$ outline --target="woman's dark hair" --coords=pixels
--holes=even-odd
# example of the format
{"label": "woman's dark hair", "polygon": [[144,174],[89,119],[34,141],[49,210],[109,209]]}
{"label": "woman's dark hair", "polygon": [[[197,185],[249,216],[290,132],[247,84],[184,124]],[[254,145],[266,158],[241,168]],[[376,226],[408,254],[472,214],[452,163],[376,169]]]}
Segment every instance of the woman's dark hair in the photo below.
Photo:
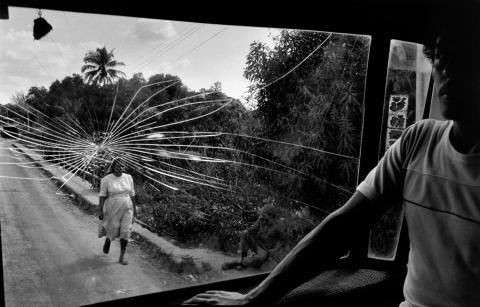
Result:
{"label": "woman's dark hair", "polygon": [[109,167],[107,175],[108,174],[114,173],[113,172],[114,167],[118,164],[121,165],[123,164],[118,160],[120,159],[113,159]]}

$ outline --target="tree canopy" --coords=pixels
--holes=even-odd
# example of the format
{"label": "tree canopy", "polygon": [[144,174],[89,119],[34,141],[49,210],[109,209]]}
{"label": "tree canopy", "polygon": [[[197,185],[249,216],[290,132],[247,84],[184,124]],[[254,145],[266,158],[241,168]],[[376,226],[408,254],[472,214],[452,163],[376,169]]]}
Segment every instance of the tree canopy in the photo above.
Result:
{"label": "tree canopy", "polygon": [[[269,149],[270,154],[282,162],[295,167],[304,172],[324,179],[324,181],[314,181],[297,178],[293,179],[282,178],[278,183],[298,199],[307,194],[305,200],[312,203],[325,203],[325,195],[339,195],[346,194],[334,186],[350,189],[355,188],[357,169],[357,158],[359,152],[363,106],[363,95],[368,55],[369,42],[367,37],[352,35],[334,34],[326,41],[329,33],[306,31],[283,30],[275,40],[275,46],[271,49],[261,42],[253,42],[250,47],[244,74],[253,84],[250,88],[250,97],[256,102],[259,114],[263,119],[265,132],[268,137],[281,141],[299,144],[329,152],[324,154],[294,146],[271,145]],[[278,80],[304,59],[306,59],[300,66],[284,77]],[[353,158],[343,158],[334,154],[344,155]],[[327,188],[333,193],[325,193]],[[320,45],[317,51],[311,54]]]}
{"label": "tree canopy", "polygon": [[122,62],[114,60],[113,48],[109,53],[105,46],[102,48],[98,48],[94,51],[90,51],[84,56],[83,60],[85,64],[81,67],[81,72],[84,73],[86,82],[89,83],[101,85],[109,84],[113,84],[116,79],[120,76],[125,74],[121,71],[116,69],[116,67],[126,65]]}

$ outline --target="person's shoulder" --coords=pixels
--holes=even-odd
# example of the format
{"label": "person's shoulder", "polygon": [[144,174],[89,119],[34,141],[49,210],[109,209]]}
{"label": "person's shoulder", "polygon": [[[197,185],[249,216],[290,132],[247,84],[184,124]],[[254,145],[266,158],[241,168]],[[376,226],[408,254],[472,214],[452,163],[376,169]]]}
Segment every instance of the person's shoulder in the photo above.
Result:
{"label": "person's shoulder", "polygon": [[105,183],[108,182],[111,174],[109,174],[105,175],[102,179],[101,177],[100,184],[101,185],[107,184]]}
{"label": "person's shoulder", "polygon": [[414,138],[416,139],[421,138],[425,138],[429,136],[436,135],[441,135],[445,131],[449,124],[449,121],[432,119],[423,119],[411,125],[406,129],[404,134],[406,138]]}
{"label": "person's shoulder", "polygon": [[100,180],[105,181],[111,178],[113,174],[111,173],[106,175]]}
{"label": "person's shoulder", "polygon": [[433,150],[433,148],[440,145],[442,141],[441,141],[451,121],[445,121],[433,119],[425,119],[417,122],[408,127],[404,132],[402,136],[401,146],[407,160],[410,160],[422,155]]}
{"label": "person's shoulder", "polygon": [[428,118],[430,119],[422,119],[411,125],[414,129],[431,130],[436,130],[448,127],[449,121],[445,120],[440,120],[434,119]]}

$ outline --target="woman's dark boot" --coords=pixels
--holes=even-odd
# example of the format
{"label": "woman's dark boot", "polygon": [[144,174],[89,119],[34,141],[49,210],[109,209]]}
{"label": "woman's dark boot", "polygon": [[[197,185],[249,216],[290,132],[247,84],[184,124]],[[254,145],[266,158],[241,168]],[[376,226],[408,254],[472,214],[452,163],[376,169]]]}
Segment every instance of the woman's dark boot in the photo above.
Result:
{"label": "woman's dark boot", "polygon": [[103,248],[103,252],[106,254],[110,253],[109,252],[111,241],[108,237],[105,240],[105,242]]}
{"label": "woman's dark boot", "polygon": [[126,249],[128,242],[128,240],[122,239],[120,239],[120,252],[119,263],[123,264],[124,265],[128,265],[128,261],[126,260],[125,259],[125,255]]}

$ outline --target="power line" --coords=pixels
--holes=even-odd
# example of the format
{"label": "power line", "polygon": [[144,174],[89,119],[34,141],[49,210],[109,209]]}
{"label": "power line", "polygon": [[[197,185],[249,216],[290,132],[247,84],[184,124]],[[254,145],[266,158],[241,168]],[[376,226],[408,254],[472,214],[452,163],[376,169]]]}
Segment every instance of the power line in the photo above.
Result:
{"label": "power line", "polygon": [[144,68],[148,65],[155,61],[162,56],[183,42],[188,38],[200,30],[200,28],[204,25],[200,25],[200,26],[187,33],[182,37],[180,37],[176,40],[167,45],[163,51],[163,52],[154,55],[147,60],[148,61],[144,63],[136,70],[140,70]]}
{"label": "power line", "polygon": [[150,57],[152,52],[156,51],[158,49],[167,43],[168,40],[172,41],[183,35],[187,32],[192,30],[196,26],[192,26],[189,28],[187,27],[185,28],[170,39],[161,41],[161,42],[151,49],[142,55],[138,57],[129,64],[132,65],[136,62],[145,60],[146,59],[148,54],[151,54],[147,57]]}
{"label": "power line", "polygon": [[196,46],[171,62],[175,62],[196,50],[212,39],[214,38],[227,29],[229,27],[224,27],[224,28],[217,32],[213,35]]}

